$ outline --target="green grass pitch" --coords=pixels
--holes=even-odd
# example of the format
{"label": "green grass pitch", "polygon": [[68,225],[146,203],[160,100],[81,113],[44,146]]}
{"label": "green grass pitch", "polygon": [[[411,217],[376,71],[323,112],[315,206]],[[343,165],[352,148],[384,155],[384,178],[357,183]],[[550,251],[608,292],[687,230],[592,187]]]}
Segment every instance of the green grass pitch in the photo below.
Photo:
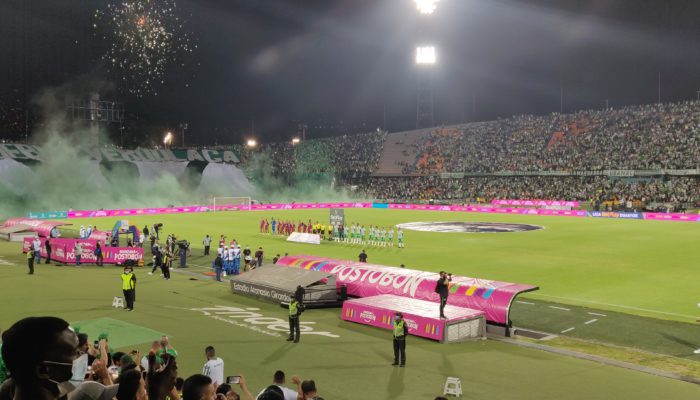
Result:
{"label": "green grass pitch", "polygon": [[[409,338],[407,369],[391,368],[391,342],[388,332],[340,321],[338,310],[310,310],[302,316],[309,332],[297,346],[284,342],[285,330],[274,318],[285,320],[285,310],[273,304],[232,295],[227,285],[189,274],[175,273],[168,282],[139,268],[136,312],[128,313],[110,308],[112,297],[120,294],[118,268],[38,266],[36,275],[28,277],[18,243],[0,243],[0,299],[5,305],[0,316],[0,329],[27,315],[56,315],[79,324],[93,336],[109,326],[118,349],[147,349],[149,342],[136,343],[151,334],[167,333],[180,353],[180,376],[187,376],[200,370],[204,361],[203,348],[211,343],[226,362],[226,374],[246,374],[255,393],[268,384],[275,369],[315,379],[326,399],[431,399],[441,393],[446,376],[461,377],[466,399],[498,396],[507,399],[698,398],[700,388],[691,384],[488,340],[446,346],[419,338]],[[544,226],[543,230],[518,233],[471,234],[405,231],[406,249],[324,243],[320,246],[287,243],[284,239],[257,233],[260,218],[328,221],[328,211],[232,212],[128,218],[133,225],[162,222],[165,230],[194,243],[190,272],[208,270],[212,259],[201,257],[201,240],[207,232],[216,239],[223,234],[253,248],[263,246],[268,260],[277,253],[312,254],[355,260],[362,247],[367,250],[370,262],[432,271],[445,270],[462,275],[540,285],[541,289],[521,299],[543,300],[690,323],[698,313],[698,228],[696,224],[661,222],[411,211],[353,210],[346,210],[346,221],[385,226],[417,221],[477,221],[527,223]],[[69,220],[74,224],[97,224],[100,229],[110,228],[118,218],[101,218],[89,220]]]}

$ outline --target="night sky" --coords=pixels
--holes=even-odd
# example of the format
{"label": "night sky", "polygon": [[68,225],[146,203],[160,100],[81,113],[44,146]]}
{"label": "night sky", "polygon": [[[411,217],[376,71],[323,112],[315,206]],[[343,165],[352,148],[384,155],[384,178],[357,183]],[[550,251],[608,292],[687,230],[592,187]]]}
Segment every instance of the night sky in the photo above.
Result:
{"label": "night sky", "polygon": [[421,71],[413,64],[415,45],[432,42],[438,49],[438,64],[432,69],[436,124],[492,119],[523,113],[543,114],[559,110],[561,89],[564,94],[564,111],[603,107],[607,99],[611,106],[657,102],[660,73],[662,102],[695,99],[700,86],[700,1],[601,0],[440,0],[436,13],[429,17],[420,16],[411,0],[178,0],[178,14],[185,19],[187,32],[197,40],[198,49],[169,68],[164,84],[157,88],[158,94],[137,99],[115,84],[100,56],[106,46],[92,28],[94,11],[106,5],[106,0],[3,0],[0,5],[0,119],[11,119],[44,88],[87,79],[108,83],[102,97],[125,102],[129,117],[143,125],[176,127],[181,122],[189,122],[188,140],[197,143],[233,143],[250,134],[253,120],[257,137],[263,140],[286,140],[295,134],[297,123],[306,122],[312,137],[372,130],[385,124],[389,132],[415,128],[417,80]]}

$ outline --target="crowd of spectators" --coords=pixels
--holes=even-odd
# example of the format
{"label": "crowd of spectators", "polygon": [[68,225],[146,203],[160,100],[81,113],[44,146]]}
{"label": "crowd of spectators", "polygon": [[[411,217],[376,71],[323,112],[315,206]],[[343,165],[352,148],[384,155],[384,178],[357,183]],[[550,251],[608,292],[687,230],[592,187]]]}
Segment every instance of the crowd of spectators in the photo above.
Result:
{"label": "crowd of spectators", "polygon": [[529,199],[574,200],[591,203],[592,207],[614,206],[620,204],[627,208],[628,202],[632,202],[636,209],[650,207],[655,208],[662,207],[666,209],[672,207],[676,209],[700,206],[700,179],[696,177],[676,177],[668,179],[612,179],[602,176],[529,176],[442,178],[436,175],[413,177],[374,177],[358,185],[357,191],[364,196],[388,201],[405,202],[427,202],[431,201],[461,203],[486,203],[493,199]]}
{"label": "crowd of spectators", "polygon": [[[404,157],[395,164],[400,166],[403,177],[379,178],[371,175],[383,175],[378,167],[384,146],[395,145],[384,132],[379,132],[303,141],[295,145],[288,143],[271,143],[254,150],[238,148],[244,167],[257,152],[267,154],[273,174],[284,176],[319,173],[333,175],[341,185],[358,190],[364,197],[408,201],[426,201],[430,200],[457,201],[480,198],[536,198],[612,202],[622,199],[631,199],[646,206],[658,203],[671,204],[677,207],[697,206],[699,188],[698,177],[670,177],[659,172],[654,178],[636,179],[608,178],[601,170],[624,170],[696,169],[700,167],[700,101],[633,106],[616,109],[590,110],[567,114],[555,113],[543,116],[524,115],[490,121],[436,128],[425,132],[414,142],[405,145]],[[527,172],[553,172],[593,171],[593,177],[567,176],[514,176],[441,179],[439,175],[446,173],[464,173],[468,175],[491,174],[504,171]]]}
{"label": "crowd of spectators", "polygon": [[136,348],[128,353],[114,351],[109,344],[109,335],[103,332],[93,346],[87,334],[80,332],[62,319],[54,317],[30,317],[18,321],[3,333],[0,363],[0,400],[48,400],[57,399],[80,400],[180,400],[254,400],[322,400],[314,380],[303,380],[297,376],[292,376],[290,381],[292,388],[288,388],[284,371],[273,372],[270,384],[262,386],[259,392],[252,392],[245,376],[238,375],[225,378],[225,362],[217,356],[213,347],[209,345],[203,352],[203,366],[201,374],[194,374],[185,379],[178,377],[178,353],[165,336],[153,342],[150,349],[142,355]]}
{"label": "crowd of spectators", "polygon": [[700,102],[684,102],[682,103],[655,104],[612,109],[582,111],[570,114],[552,114],[544,116],[517,116],[493,121],[465,124],[448,128],[437,128],[423,136],[422,141],[413,146],[416,153],[415,163],[404,165],[403,174],[432,174],[444,172],[544,171],[651,169],[696,169],[700,163]]}

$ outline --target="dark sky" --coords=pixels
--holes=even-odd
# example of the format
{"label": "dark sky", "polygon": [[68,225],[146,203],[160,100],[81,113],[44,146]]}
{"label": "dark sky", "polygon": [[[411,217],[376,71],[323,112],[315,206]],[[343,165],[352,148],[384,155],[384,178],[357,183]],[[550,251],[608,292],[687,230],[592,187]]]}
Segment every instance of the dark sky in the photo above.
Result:
{"label": "dark sky", "polygon": [[[602,107],[608,99],[611,106],[656,102],[658,94],[658,79],[661,72],[663,102],[696,98],[700,85],[700,1],[602,0],[441,0],[435,14],[425,18],[416,11],[412,0],[178,0],[179,13],[188,20],[186,29],[198,40],[199,48],[185,60],[186,66],[173,66],[157,95],[137,100],[115,90],[104,95],[125,102],[128,111],[141,121],[173,127],[186,120],[190,125],[189,138],[200,143],[233,142],[250,133],[253,119],[257,135],[264,140],[291,138],[298,120],[309,123],[311,137],[382,127],[385,109],[387,128],[392,131],[415,128],[418,69],[413,62],[415,46],[423,42],[437,45],[439,62],[432,70],[436,124],[491,119],[523,113],[543,114],[559,110],[561,88],[564,93],[564,111]],[[0,3],[0,90],[4,99],[31,98],[43,87],[65,83],[85,74],[109,81],[99,55],[103,49],[92,33],[92,14],[107,1],[61,0],[5,0]]]}

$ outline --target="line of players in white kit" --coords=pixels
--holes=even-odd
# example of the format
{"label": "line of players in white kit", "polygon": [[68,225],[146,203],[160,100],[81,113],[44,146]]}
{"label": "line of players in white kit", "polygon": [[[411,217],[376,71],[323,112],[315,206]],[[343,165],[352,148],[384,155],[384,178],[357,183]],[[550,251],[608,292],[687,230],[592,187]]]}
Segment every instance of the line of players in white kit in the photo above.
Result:
{"label": "line of players in white kit", "polygon": [[[387,228],[370,225],[367,229],[365,226],[353,223],[347,226],[347,230],[341,226],[334,226],[332,232],[334,241],[354,244],[369,245],[383,247],[394,247],[394,234],[395,232],[393,227]],[[397,247],[404,248],[405,246],[403,230],[399,227],[396,233],[397,242]]]}

